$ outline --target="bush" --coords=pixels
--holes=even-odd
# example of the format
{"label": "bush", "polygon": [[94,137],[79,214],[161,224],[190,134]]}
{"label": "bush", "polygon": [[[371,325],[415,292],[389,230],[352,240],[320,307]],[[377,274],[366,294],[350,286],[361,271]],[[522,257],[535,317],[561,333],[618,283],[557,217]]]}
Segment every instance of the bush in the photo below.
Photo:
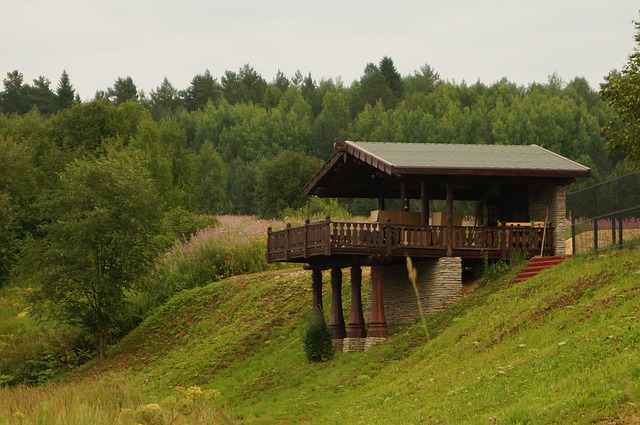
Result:
{"label": "bush", "polygon": [[314,309],[311,316],[309,324],[304,334],[303,341],[304,350],[306,357],[309,362],[322,362],[331,359],[334,353],[331,336],[322,311],[318,309]]}

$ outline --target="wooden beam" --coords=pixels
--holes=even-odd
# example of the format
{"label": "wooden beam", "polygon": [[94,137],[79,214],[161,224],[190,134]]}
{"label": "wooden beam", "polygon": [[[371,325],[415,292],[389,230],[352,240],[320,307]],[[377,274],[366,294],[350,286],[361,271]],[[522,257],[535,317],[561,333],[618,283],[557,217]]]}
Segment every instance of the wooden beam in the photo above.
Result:
{"label": "wooden beam", "polygon": [[451,183],[446,183],[446,207],[447,211],[446,226],[446,256],[449,257],[453,256],[453,191]]}
{"label": "wooden beam", "polygon": [[427,185],[426,181],[421,181],[421,190],[420,207],[422,222],[422,226],[429,226],[429,217],[430,213],[429,208],[429,201],[427,191]]}
{"label": "wooden beam", "polygon": [[371,282],[372,286],[371,299],[371,316],[367,337],[387,337],[388,335],[386,320],[384,309],[383,288],[383,267],[378,265],[371,267]]}
{"label": "wooden beam", "polygon": [[403,178],[401,178],[400,185],[400,200],[404,211],[408,211],[408,201],[407,197],[406,180]]}
{"label": "wooden beam", "polygon": [[348,326],[347,325],[346,334],[347,338],[362,338],[366,337],[365,323],[363,314],[361,293],[362,271],[360,266],[351,266],[351,309]]}
{"label": "wooden beam", "polygon": [[313,269],[312,272],[312,309],[319,309],[321,312],[323,308],[322,301],[322,271],[319,269]]}
{"label": "wooden beam", "polygon": [[331,311],[329,327],[332,339],[343,339],[346,335],[341,293],[342,289],[342,270],[339,268],[333,268],[331,271],[331,277],[332,299]]}

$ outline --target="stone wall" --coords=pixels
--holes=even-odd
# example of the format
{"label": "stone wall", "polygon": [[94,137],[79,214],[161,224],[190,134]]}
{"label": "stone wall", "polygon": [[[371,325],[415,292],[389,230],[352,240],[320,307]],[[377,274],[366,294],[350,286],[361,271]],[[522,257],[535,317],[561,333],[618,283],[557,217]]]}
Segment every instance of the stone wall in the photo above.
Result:
{"label": "stone wall", "polygon": [[531,186],[529,196],[529,214],[531,219],[535,221],[545,221],[547,205],[549,205],[549,215],[548,220],[554,227],[553,242],[555,249],[555,255],[565,255],[566,243],[566,192],[564,186]]}
{"label": "stone wall", "polygon": [[[414,263],[417,270],[417,280],[422,308],[425,314],[432,314],[442,310],[458,301],[462,298],[462,263],[460,257],[444,257],[437,259],[427,260]],[[383,292],[385,313],[387,324],[395,324],[412,323],[420,319],[420,313],[413,286],[408,277],[406,265],[384,266],[383,273]],[[367,302],[365,318],[370,317],[370,304]],[[369,285],[369,301],[371,298],[371,285]]]}

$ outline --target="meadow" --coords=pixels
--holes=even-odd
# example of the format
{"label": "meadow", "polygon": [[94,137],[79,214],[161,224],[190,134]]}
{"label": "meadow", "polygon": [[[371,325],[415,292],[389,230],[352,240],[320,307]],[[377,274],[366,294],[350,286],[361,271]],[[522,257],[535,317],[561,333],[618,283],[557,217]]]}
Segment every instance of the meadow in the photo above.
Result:
{"label": "meadow", "polygon": [[[0,424],[179,424],[244,423],[259,424],[324,423],[529,424],[640,424],[640,321],[640,247],[631,246],[623,250],[613,250],[575,257],[522,283],[510,285],[521,265],[481,280],[476,290],[456,305],[413,325],[391,327],[390,339],[366,352],[336,355],[328,363],[307,363],[300,340],[310,312],[311,282],[309,273],[297,267],[234,276],[182,291],[173,296],[111,350],[106,361],[94,361],[57,377],[55,381],[32,387],[0,387]],[[343,287],[343,304],[349,306],[350,290],[348,277]],[[330,286],[325,278],[325,310],[330,308]]]}

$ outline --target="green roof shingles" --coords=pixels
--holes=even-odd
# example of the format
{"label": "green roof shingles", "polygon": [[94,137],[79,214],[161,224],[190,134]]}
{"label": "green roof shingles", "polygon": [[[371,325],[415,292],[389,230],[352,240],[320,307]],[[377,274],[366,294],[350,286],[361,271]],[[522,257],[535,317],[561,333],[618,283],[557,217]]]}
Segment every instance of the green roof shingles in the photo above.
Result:
{"label": "green roof shingles", "polygon": [[383,162],[395,168],[458,169],[482,169],[543,170],[572,171],[580,173],[588,172],[588,168],[584,166],[536,145],[474,145],[427,143],[355,142],[347,141],[346,144]]}

